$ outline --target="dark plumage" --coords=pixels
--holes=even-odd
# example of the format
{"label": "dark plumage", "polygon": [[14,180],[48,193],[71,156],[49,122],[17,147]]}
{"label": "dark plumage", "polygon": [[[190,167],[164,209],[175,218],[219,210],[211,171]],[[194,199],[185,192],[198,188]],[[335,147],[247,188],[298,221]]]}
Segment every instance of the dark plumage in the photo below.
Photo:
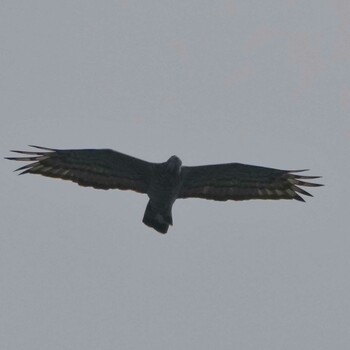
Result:
{"label": "dark plumage", "polygon": [[31,163],[17,169],[22,174],[29,173],[70,180],[82,186],[88,186],[100,189],[112,189],[131,190],[148,195],[149,199],[143,219],[145,224],[162,233],[166,233],[172,223],[172,206],[177,198],[188,198],[193,197],[223,201],[230,200],[269,199],[294,199],[300,201],[304,201],[301,195],[312,196],[299,186],[316,187],[321,185],[304,181],[319,178],[319,176],[306,176],[295,174],[306,170],[291,171],[234,163],[188,167],[182,165],[181,160],[175,156],[170,157],[168,161],[161,163],[151,163],[108,149],[87,149],[63,150],[32,146],[43,151],[12,151],[26,156],[20,157],[8,157],[7,159],[19,161],[30,161]]}

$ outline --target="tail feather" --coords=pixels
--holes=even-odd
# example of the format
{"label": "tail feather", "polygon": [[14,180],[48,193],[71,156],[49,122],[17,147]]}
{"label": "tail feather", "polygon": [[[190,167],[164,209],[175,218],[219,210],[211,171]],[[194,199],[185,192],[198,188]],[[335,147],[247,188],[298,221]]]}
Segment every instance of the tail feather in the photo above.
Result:
{"label": "tail feather", "polygon": [[152,205],[149,200],[147,205],[143,219],[143,223],[148,226],[153,228],[159,232],[164,234],[167,233],[169,226],[173,224],[172,219],[171,212],[165,212],[154,207]]}

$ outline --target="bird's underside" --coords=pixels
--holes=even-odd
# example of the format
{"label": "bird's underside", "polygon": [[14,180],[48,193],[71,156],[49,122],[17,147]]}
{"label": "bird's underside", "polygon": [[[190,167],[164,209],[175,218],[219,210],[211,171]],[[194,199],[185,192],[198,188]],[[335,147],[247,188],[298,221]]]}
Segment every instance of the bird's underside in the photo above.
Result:
{"label": "bird's underside", "polygon": [[20,157],[9,157],[5,159],[20,161],[26,161],[31,162],[15,170],[21,174],[30,173],[73,181],[82,186],[87,186],[99,189],[110,189],[131,190],[148,195],[149,200],[143,220],[145,224],[162,233],[166,233],[172,222],[171,208],[176,198],[200,198],[223,201],[230,200],[271,199],[294,199],[300,201],[304,201],[301,195],[313,196],[300,187],[317,187],[323,185],[307,182],[320,176],[299,175],[303,170],[283,170],[237,163],[197,166],[182,166],[180,159],[174,156],[164,163],[152,163],[123,154],[119,152],[107,149],[82,149],[62,150],[33,146],[41,151],[11,151],[24,155]]}

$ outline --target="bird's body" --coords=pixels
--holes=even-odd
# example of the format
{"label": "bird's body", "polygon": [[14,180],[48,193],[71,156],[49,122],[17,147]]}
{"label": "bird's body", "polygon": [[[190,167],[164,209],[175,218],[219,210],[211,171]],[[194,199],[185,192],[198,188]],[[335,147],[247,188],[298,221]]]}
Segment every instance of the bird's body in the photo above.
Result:
{"label": "bird's body", "polygon": [[178,197],[181,186],[182,177],[181,170],[181,160],[175,156],[171,156],[167,162],[159,164],[153,168],[153,172],[147,193],[150,199],[147,205],[143,220],[145,224],[156,229],[158,232],[165,233],[167,232],[169,225],[173,225],[172,218],[172,208],[173,204]]}
{"label": "bird's body", "polygon": [[193,197],[224,201],[229,200],[270,199],[294,199],[300,201],[305,201],[299,194],[312,196],[299,186],[315,187],[322,185],[303,181],[318,178],[318,176],[305,176],[293,174],[304,170],[289,171],[237,163],[197,166],[192,167],[184,166],[178,157],[173,156],[163,163],[151,163],[108,149],[91,149],[59,150],[33,146],[44,151],[12,151],[18,153],[25,154],[25,157],[10,157],[6,159],[33,162],[18,169],[22,170],[21,174],[27,173],[40,174],[45,176],[66,179],[77,183],[82,186],[89,186],[99,189],[127,189],[148,195],[149,199],[143,219],[145,224],[162,233],[166,233],[172,222],[172,206],[177,198],[188,198]]}

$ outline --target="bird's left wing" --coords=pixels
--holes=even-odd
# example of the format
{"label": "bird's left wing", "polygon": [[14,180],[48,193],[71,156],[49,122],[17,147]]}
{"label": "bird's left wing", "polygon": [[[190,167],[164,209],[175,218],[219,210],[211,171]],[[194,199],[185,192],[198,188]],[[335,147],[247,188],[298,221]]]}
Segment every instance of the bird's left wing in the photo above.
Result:
{"label": "bird's left wing", "polygon": [[152,167],[152,163],[141,160],[109,149],[81,149],[63,150],[32,146],[42,151],[12,151],[26,156],[20,157],[7,157],[6,159],[21,161],[30,161],[31,163],[15,170],[18,171],[23,171],[19,174],[29,173],[68,180],[75,182],[82,186],[87,186],[99,189],[111,189],[132,190],[137,192],[146,193],[148,186]]}
{"label": "bird's left wing", "polygon": [[186,198],[193,197],[223,201],[230,200],[269,199],[292,199],[304,201],[300,194],[310,196],[312,196],[299,186],[313,187],[322,185],[303,181],[318,178],[318,176],[305,176],[293,174],[304,170],[293,171],[289,171],[237,163],[232,163],[228,164],[208,165],[205,166],[182,167],[183,185],[177,198]]}

